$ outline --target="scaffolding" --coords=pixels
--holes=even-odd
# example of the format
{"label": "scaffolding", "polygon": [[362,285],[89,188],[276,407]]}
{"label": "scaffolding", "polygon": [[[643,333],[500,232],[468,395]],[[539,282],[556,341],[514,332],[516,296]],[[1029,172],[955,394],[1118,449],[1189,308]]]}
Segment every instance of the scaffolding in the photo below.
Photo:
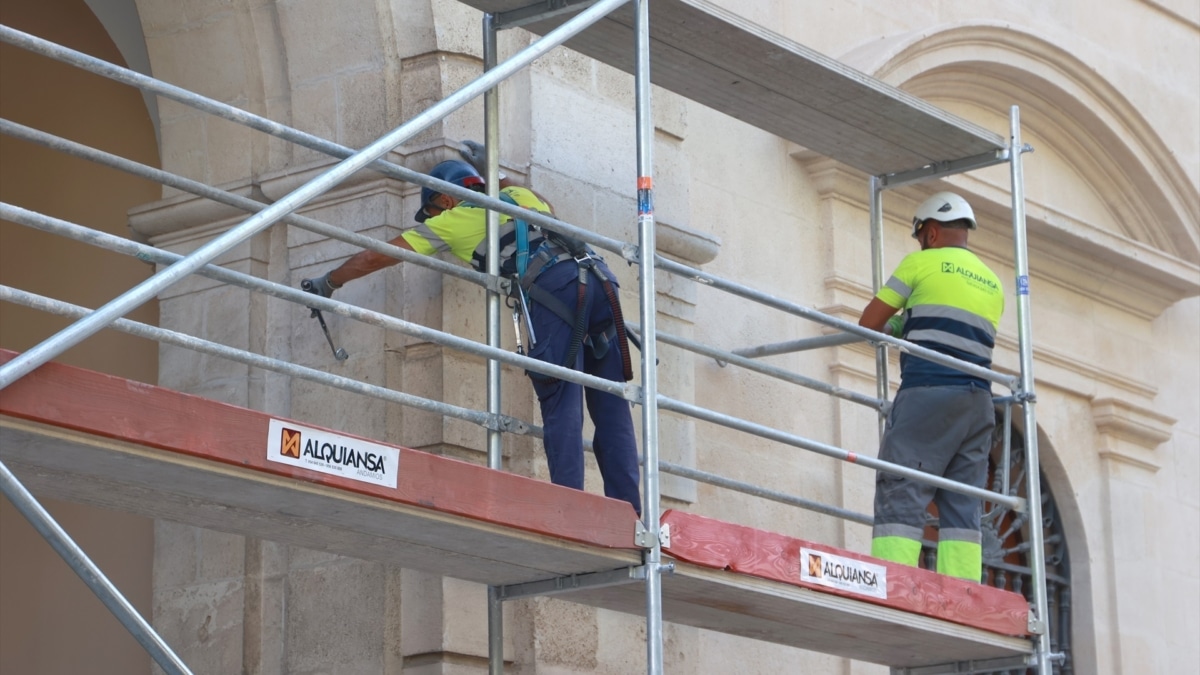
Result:
{"label": "scaffolding", "polygon": [[[253,214],[185,257],[2,203],[0,218],[157,263],[161,271],[95,311],[1,286],[0,299],[78,319],[67,328],[0,366],[2,390],[103,328],[113,328],[352,392],[470,422],[487,429],[487,467],[500,470],[503,434],[541,435],[537,425],[505,415],[501,404],[501,367],[510,365],[611,393],[641,406],[644,508],[636,536],[639,560],[625,568],[515,583],[488,584],[489,671],[503,672],[503,601],[547,594],[600,595],[638,583],[646,617],[647,673],[663,673],[663,577],[674,572],[677,564],[663,557],[671,536],[661,523],[660,471],[866,524],[871,516],[746,484],[659,459],[659,411],[670,411],[839,460],[906,477],[1024,513],[1030,523],[1030,557],[1033,583],[1028,644],[1017,656],[894,668],[905,673],[976,672],[1029,667],[1049,674],[1056,659],[1049,638],[1037,443],[1022,165],[1023,145],[1018,108],[1012,107],[1007,140],[700,0],[602,0],[593,3],[553,0],[527,5],[525,0],[463,0],[483,13],[484,72],[479,78],[361,150],[357,151],[1,25],[0,40],[337,158],[339,162],[283,198],[268,205],[1,119],[1,133],[96,162]],[[867,173],[874,289],[883,285],[883,194],[899,186],[1006,163],[1010,170],[1020,370],[1016,376],[984,369],[658,255],[655,238],[650,87],[652,60],[656,84]],[[913,355],[1004,385],[1012,394],[998,398],[1007,421],[1013,405],[1020,407],[1026,431],[1026,497],[1010,496],[1007,472],[1000,493],[957,483],[660,395],[656,367],[660,342],[887,413],[889,348]],[[636,94],[638,242],[622,242],[498,199],[499,83],[548,52],[563,45],[633,74]],[[415,396],[122,319],[127,313],[193,273],[487,358],[487,411],[477,411]],[[642,336],[641,383],[616,383],[511,353],[501,347],[502,299],[508,282],[499,275],[499,218],[501,213],[579,238],[639,266],[639,319],[630,328]],[[212,265],[217,256],[279,221],[463,279],[487,289],[486,344]],[[296,213],[304,205],[364,168],[488,207],[488,269],[482,273],[416,254]],[[655,271],[673,274],[837,331],[835,335],[727,351],[664,333],[656,327]],[[479,96],[485,96],[486,197],[382,159],[389,151]],[[0,488],[169,674],[190,671],[52,520],[2,462]],[[876,348],[877,393],[873,398],[754,360],[762,356],[845,344],[866,340]],[[542,37],[504,62],[497,61],[497,31],[520,26]],[[596,605],[629,610],[630,595],[595,601]]]}

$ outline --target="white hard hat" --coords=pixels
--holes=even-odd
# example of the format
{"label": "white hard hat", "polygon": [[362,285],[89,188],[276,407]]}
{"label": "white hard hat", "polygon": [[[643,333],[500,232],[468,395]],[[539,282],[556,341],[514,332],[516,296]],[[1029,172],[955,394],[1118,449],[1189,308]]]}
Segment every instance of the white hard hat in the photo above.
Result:
{"label": "white hard hat", "polygon": [[976,229],[977,225],[971,206],[959,195],[949,192],[938,192],[927,199],[917,208],[913,221],[913,230],[912,235],[915,239],[921,224],[930,219],[942,222],[949,222],[963,219],[967,220],[969,229]]}

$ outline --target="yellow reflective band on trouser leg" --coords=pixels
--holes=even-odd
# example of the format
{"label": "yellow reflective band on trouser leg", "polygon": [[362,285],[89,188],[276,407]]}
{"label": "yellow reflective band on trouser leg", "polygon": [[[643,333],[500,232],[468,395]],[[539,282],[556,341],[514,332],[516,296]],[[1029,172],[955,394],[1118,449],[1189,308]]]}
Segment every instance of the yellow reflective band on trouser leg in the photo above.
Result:
{"label": "yellow reflective band on trouser leg", "polygon": [[872,557],[916,567],[917,566],[921,549],[921,541],[898,536],[873,537],[871,551]]}
{"label": "yellow reflective band on trouser leg", "polygon": [[957,540],[945,540],[938,543],[937,569],[938,573],[978,582],[982,579],[982,564],[981,545],[977,543]]}

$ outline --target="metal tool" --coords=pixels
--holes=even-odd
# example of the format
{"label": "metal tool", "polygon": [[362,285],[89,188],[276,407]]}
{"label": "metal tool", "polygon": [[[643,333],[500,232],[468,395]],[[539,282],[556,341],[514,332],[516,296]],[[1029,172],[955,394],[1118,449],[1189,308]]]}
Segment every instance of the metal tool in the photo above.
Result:
{"label": "metal tool", "polygon": [[513,320],[516,344],[516,353],[523,356],[525,353],[523,347],[521,336],[521,332],[519,312],[515,310],[512,315]]}
{"label": "metal tool", "polygon": [[[333,341],[329,330],[320,310],[316,308],[310,307],[311,313],[311,317],[317,318],[336,360],[341,361],[348,359],[348,354],[345,349],[336,347]],[[309,292],[316,293],[311,279],[304,279],[301,283],[301,289]]]}
{"label": "metal tool", "polygon": [[334,344],[329,330],[320,310],[316,309],[312,309],[312,315],[317,318],[333,353],[336,360],[340,361],[344,361],[348,358],[348,354],[344,348],[337,348]]}
{"label": "metal tool", "polygon": [[530,350],[536,345],[536,338],[527,302],[525,293],[523,289],[518,290],[520,310],[523,317],[524,317],[529,336]]}

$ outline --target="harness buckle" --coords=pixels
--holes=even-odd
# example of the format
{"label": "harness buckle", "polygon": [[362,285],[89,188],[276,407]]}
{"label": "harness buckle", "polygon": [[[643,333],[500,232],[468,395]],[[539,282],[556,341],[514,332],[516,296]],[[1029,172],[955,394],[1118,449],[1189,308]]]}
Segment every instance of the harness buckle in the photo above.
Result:
{"label": "harness buckle", "polygon": [[586,266],[590,267],[595,264],[594,261],[601,261],[602,259],[592,251],[589,248],[583,255],[574,257],[575,262],[582,267]]}

